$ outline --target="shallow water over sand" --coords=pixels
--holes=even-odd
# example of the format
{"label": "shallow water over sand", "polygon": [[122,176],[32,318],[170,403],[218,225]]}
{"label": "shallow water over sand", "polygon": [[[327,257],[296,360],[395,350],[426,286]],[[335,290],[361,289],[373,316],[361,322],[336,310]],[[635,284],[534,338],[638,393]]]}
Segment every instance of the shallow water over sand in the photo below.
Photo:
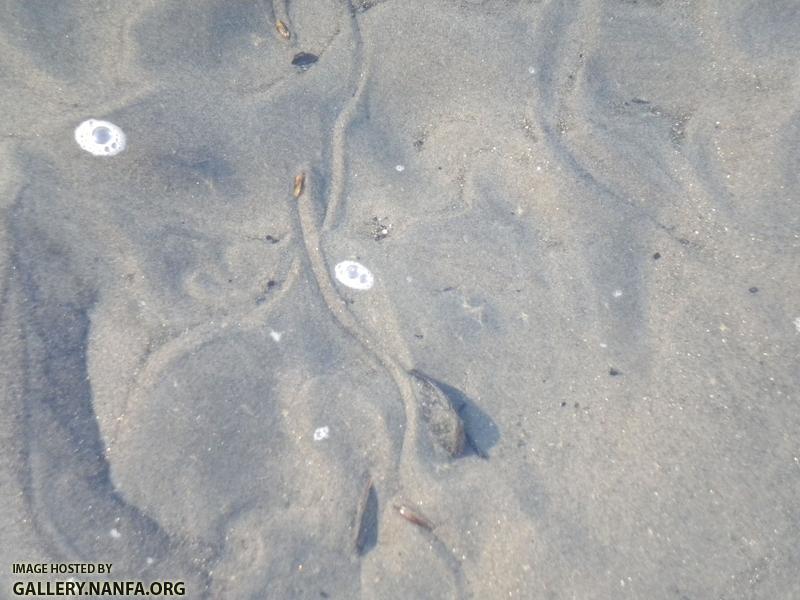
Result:
{"label": "shallow water over sand", "polygon": [[[112,562],[114,580],[183,580],[190,598],[788,598],[800,596],[798,410],[800,335],[800,112],[800,10],[793,1],[458,1],[211,0],[163,3],[12,2],[0,19],[0,196],[3,200],[1,350],[0,495],[3,562]],[[126,133],[127,148],[115,156],[92,156],[75,144],[74,129],[89,118],[108,120]],[[346,261],[367,265],[375,285],[355,290],[336,282],[335,266]],[[0,579],[7,590],[17,578],[8,566]]]}

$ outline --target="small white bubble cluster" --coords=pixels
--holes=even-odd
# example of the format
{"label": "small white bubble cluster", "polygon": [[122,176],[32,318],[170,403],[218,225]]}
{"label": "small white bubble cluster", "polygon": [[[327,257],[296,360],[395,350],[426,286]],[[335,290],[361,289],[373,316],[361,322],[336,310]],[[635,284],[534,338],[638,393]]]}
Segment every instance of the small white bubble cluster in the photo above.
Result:
{"label": "small white bubble cluster", "polygon": [[371,272],[364,266],[354,261],[347,260],[336,264],[334,270],[336,279],[344,285],[350,288],[360,290],[368,290],[374,285],[374,278]]}
{"label": "small white bubble cluster", "polygon": [[119,127],[107,121],[90,119],[81,123],[75,130],[75,140],[82,149],[96,156],[113,156],[123,151],[126,146],[126,135]]}
{"label": "small white bubble cluster", "polygon": [[327,439],[329,436],[330,431],[328,426],[318,427],[314,432],[313,437],[314,441],[321,441]]}

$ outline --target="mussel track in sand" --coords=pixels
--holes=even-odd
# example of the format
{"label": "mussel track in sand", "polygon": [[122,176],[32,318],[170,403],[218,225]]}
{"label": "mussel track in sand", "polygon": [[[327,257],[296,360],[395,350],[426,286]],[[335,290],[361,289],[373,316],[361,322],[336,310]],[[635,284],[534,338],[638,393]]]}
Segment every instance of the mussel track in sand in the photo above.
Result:
{"label": "mussel track in sand", "polygon": [[[329,171],[331,179],[321,227],[317,223],[318,219],[314,209],[318,183],[313,180],[313,170],[306,164],[297,171],[307,173],[305,190],[297,199],[299,226],[309,265],[322,298],[335,320],[345,333],[357,341],[371,360],[388,373],[398,389],[405,418],[405,423],[398,464],[398,476],[394,481],[386,479],[393,489],[389,496],[398,496],[403,488],[403,475],[412,474],[418,477],[430,478],[424,468],[419,468],[418,450],[423,406],[425,402],[417,399],[415,388],[426,388],[431,384],[408,365],[404,364],[371,337],[350,311],[344,299],[338,294],[321,246],[320,232],[326,232],[335,228],[346,181],[346,137],[349,126],[357,112],[368,78],[362,38],[355,11],[348,1],[354,45],[354,64],[351,70],[352,93],[337,117],[333,129]],[[444,562],[450,566],[460,598],[464,588],[463,575],[459,561],[436,533],[435,527],[422,531]],[[458,414],[453,411],[457,423],[450,431],[453,442],[444,446],[456,457],[463,446],[463,425]]]}

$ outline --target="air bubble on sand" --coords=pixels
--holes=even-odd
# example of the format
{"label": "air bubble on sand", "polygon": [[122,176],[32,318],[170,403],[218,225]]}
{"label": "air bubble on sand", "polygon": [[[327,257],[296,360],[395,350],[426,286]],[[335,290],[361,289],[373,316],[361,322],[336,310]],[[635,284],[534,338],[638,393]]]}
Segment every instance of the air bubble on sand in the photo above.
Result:
{"label": "air bubble on sand", "polygon": [[395,166],[397,172],[402,172],[405,170],[405,166],[401,164],[399,164]]}
{"label": "air bubble on sand", "polygon": [[283,334],[284,333],[276,331],[271,329],[270,333],[270,337],[276,342],[280,342],[281,338]]}
{"label": "air bubble on sand", "polygon": [[321,441],[329,438],[330,431],[328,426],[318,427],[314,432],[313,437],[314,441]]}
{"label": "air bubble on sand", "polygon": [[114,528],[112,528],[109,533],[110,537],[114,539],[118,539],[122,536],[118,529]]}
{"label": "air bubble on sand", "polygon": [[348,260],[336,264],[334,270],[336,279],[344,285],[350,288],[360,290],[368,290],[374,285],[374,278],[371,272],[364,266],[357,262]]}
{"label": "air bubble on sand", "polygon": [[613,292],[613,296],[614,298],[618,298],[622,296],[623,295],[623,291],[620,289],[615,289]]}
{"label": "air bubble on sand", "polygon": [[800,317],[796,317],[793,322],[796,329],[799,334],[800,332]]}
{"label": "air bubble on sand", "polygon": [[123,151],[126,146],[126,135],[119,127],[107,121],[92,119],[83,122],[75,129],[74,136],[76,141],[81,148],[95,156],[113,156]]}

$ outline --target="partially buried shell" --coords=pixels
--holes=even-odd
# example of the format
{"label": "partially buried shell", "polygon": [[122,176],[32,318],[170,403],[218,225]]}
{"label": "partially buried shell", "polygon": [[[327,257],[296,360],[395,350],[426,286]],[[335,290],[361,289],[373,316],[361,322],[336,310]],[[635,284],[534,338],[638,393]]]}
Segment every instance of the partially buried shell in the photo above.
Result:
{"label": "partially buried shell", "polygon": [[305,52],[299,52],[293,57],[292,64],[297,67],[302,71],[308,70],[312,65],[318,61],[319,57],[313,54]]}
{"label": "partially buried shell", "polygon": [[289,40],[291,36],[290,32],[286,24],[281,20],[277,20],[275,27],[280,36],[285,40]]}
{"label": "partially buried shell", "polygon": [[304,187],[305,178],[305,174],[306,173],[302,172],[295,176],[293,190],[293,198],[299,198],[303,191]]}
{"label": "partially buried shell", "polygon": [[357,508],[355,524],[355,530],[356,532],[354,542],[356,553],[363,556],[377,541],[378,499],[372,480],[368,479],[366,483]]}
{"label": "partially buried shell", "polygon": [[406,520],[411,523],[428,531],[433,531],[434,525],[431,521],[421,514],[416,512],[406,505],[402,504],[399,505],[395,504],[394,507],[398,514]]}
{"label": "partially buried shell", "polygon": [[422,418],[427,425],[430,437],[435,446],[444,451],[451,458],[457,458],[463,453],[466,437],[462,419],[451,400],[440,388],[434,380],[417,370],[412,370],[410,373],[417,397]]}

